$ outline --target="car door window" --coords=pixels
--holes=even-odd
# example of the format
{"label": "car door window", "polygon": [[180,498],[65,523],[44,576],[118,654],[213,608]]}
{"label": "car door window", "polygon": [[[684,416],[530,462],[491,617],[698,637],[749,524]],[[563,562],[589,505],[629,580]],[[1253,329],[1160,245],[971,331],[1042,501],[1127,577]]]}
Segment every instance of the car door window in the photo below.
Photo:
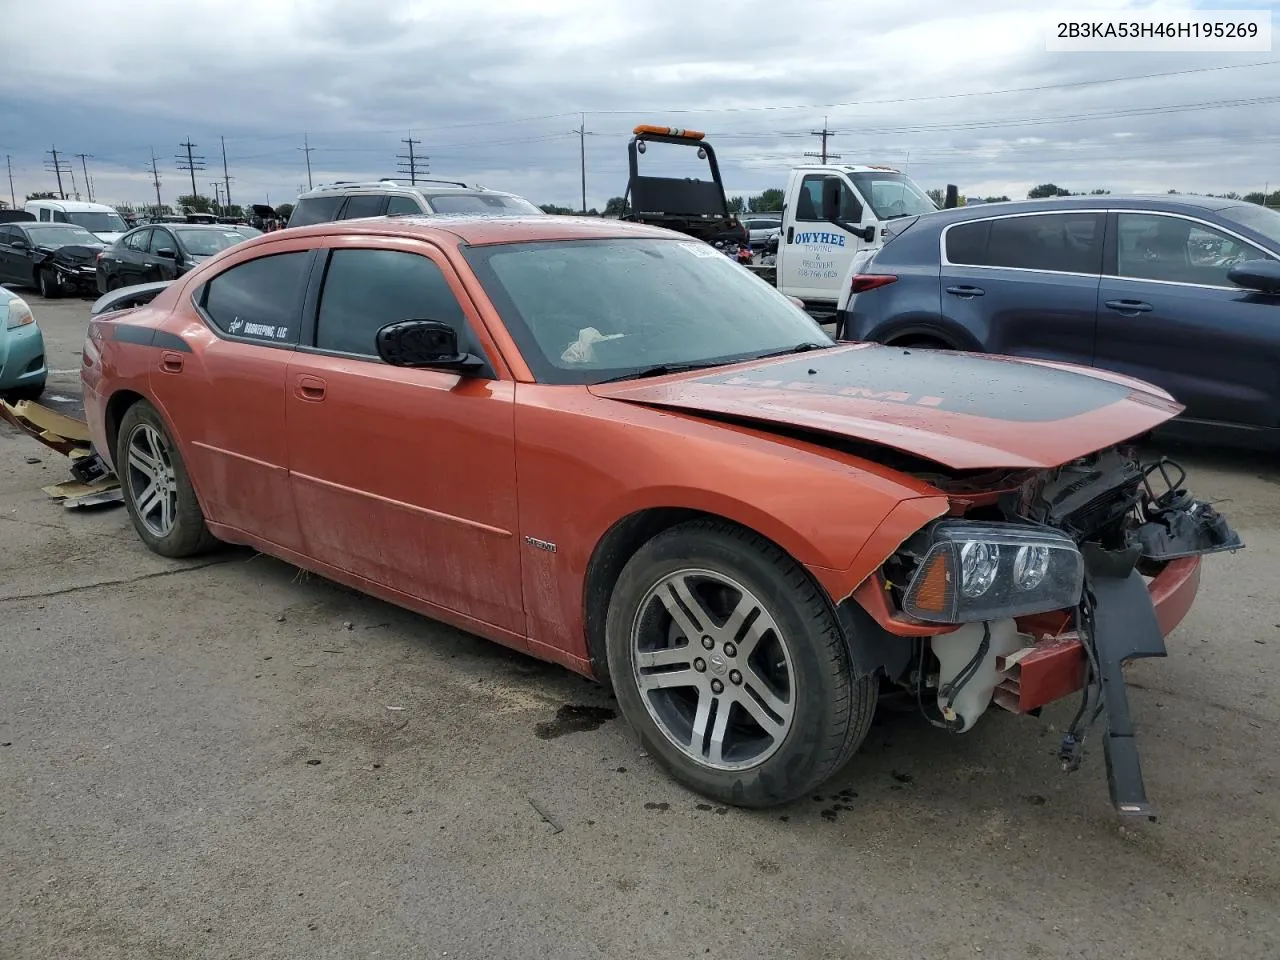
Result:
{"label": "car door window", "polygon": [[155,255],[161,249],[165,249],[176,250],[176,245],[172,235],[169,231],[161,229],[152,230],[152,236],[149,245],[147,249],[150,254]]}
{"label": "car door window", "polygon": [[315,345],[319,349],[371,357],[377,356],[375,336],[379,328],[391,323],[413,319],[436,320],[450,324],[457,332],[461,350],[471,349],[464,313],[441,268],[431,260],[418,254],[391,250],[341,249],[333,252],[326,273],[319,304]]}
{"label": "car door window", "polygon": [[[822,222],[822,196],[823,184],[831,175],[811,174],[803,178],[797,200],[796,220],[808,222]],[[834,178],[840,181],[840,191],[839,214],[840,219],[853,223],[860,222],[861,218],[860,204],[852,190],[842,178]]]}
{"label": "car door window", "polygon": [[386,199],[385,195],[377,195],[354,195],[349,197],[347,204],[342,214],[342,220],[381,216]]}
{"label": "car door window", "polygon": [[1100,274],[1103,243],[1103,214],[1082,211],[1078,213],[1056,213],[1003,218],[951,226],[947,231],[945,243],[947,261],[952,264],[1073,273]]}
{"label": "car door window", "polygon": [[16,228],[10,227],[0,226],[0,245],[9,245],[17,234]]}
{"label": "car door window", "polygon": [[1185,283],[1211,286],[1234,287],[1227,275],[1231,266],[1241,261],[1273,258],[1259,248],[1210,227],[1182,217],[1147,214],[1120,213],[1117,217],[1117,274],[1123,278]]}
{"label": "car door window", "polygon": [[393,195],[388,198],[387,215],[417,215],[423,212],[422,208],[414,198],[405,196]]}
{"label": "car door window", "polygon": [[51,221],[51,211],[47,208],[41,208],[39,211],[39,220],[45,222]]}
{"label": "car door window", "polygon": [[144,253],[147,251],[153,231],[149,230],[142,230],[128,236],[125,243],[129,250],[139,253]]}
{"label": "car door window", "polygon": [[285,346],[297,345],[302,295],[312,254],[309,250],[266,256],[241,263],[222,272],[206,283],[198,298],[205,315],[216,328],[230,335]]}

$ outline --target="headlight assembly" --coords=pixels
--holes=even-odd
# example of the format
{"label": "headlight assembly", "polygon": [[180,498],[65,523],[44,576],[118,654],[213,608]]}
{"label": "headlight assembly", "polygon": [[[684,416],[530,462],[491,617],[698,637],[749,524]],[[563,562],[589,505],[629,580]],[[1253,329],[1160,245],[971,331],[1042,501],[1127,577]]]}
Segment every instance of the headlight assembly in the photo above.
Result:
{"label": "headlight assembly", "polygon": [[1083,586],[1083,560],[1073,540],[1051,529],[1007,523],[979,523],[963,521],[942,521],[929,529],[929,546],[910,581],[903,599],[903,611],[920,621],[949,624],[1004,619],[1053,610],[1074,608],[1079,602]]}
{"label": "headlight assembly", "polygon": [[7,312],[6,328],[13,329],[35,322],[29,306],[25,301],[19,298],[14,298],[9,301]]}

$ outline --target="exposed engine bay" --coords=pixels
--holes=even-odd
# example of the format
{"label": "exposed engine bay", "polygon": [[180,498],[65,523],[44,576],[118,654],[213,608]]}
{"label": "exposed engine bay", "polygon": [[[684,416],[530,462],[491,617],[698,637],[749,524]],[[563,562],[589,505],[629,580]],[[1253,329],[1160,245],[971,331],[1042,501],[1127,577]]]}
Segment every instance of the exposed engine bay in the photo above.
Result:
{"label": "exposed engine bay", "polygon": [[[911,669],[898,679],[930,723],[957,733],[967,732],[992,703],[1017,712],[1037,713],[1043,704],[1079,690],[1083,699],[1061,743],[1059,758],[1065,771],[1079,768],[1088,731],[1104,712],[1107,716],[1106,753],[1113,803],[1124,814],[1151,816],[1141,778],[1121,666],[1128,659],[1166,655],[1147,582],[1173,562],[1245,546],[1213,505],[1195,498],[1185,489],[1186,471],[1168,458],[1144,464],[1133,449],[1113,447],[1054,469],[1005,477],[1006,487],[986,496],[949,489],[964,516],[940,519],[910,539],[884,567],[885,584],[901,611],[915,621],[948,624],[946,631],[919,641]],[[1037,635],[1028,620],[1058,613],[1057,636]],[[972,491],[981,485],[971,478],[963,485]]]}

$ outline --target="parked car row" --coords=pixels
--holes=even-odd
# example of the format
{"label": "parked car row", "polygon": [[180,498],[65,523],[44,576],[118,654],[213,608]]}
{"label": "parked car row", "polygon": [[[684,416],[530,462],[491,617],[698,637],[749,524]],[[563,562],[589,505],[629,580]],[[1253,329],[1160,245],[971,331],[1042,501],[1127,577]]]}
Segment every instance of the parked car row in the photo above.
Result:
{"label": "parked car row", "polygon": [[420,179],[414,183],[386,179],[375,181],[350,182],[341,181],[321,186],[302,194],[295,204],[288,220],[289,228],[319,223],[382,216],[414,215],[545,216],[545,212],[531,202],[519,196],[457,181]]}
{"label": "parked car row", "polygon": [[96,263],[96,286],[99,293],[105,293],[129,285],[175,279],[206,259],[248,238],[261,233],[253,228],[216,224],[166,224],[140,226],[129,232],[98,257]]}
{"label": "parked car row", "polygon": [[15,221],[0,225],[0,282],[36,288],[44,298],[53,298],[69,292],[90,292],[94,288],[97,256],[105,249],[105,244],[83,227],[71,223]]}
{"label": "parked car row", "polygon": [[850,338],[903,346],[968,350],[1090,366],[1136,377],[1168,390],[1187,409],[1172,430],[1188,435],[1280,446],[1280,212],[1237,200],[1164,194],[1156,197],[1077,197],[957,208],[895,221],[885,245],[856,265],[839,318],[841,332]]}

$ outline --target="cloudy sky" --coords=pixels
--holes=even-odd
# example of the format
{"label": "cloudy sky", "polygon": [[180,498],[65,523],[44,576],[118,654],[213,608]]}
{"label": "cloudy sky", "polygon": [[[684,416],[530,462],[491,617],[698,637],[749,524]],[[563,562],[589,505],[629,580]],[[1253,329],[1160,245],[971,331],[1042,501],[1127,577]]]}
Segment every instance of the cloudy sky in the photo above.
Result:
{"label": "cloudy sky", "polygon": [[[585,113],[588,206],[599,206],[626,186],[626,139],[637,122],[663,123],[706,130],[719,154],[727,185],[736,194],[782,185],[786,170],[819,145],[809,133],[828,120],[841,161],[901,164],[926,188],[957,182],[963,194],[1024,196],[1030,185],[1051,181],[1077,190],[1239,192],[1280,187],[1280,52],[1046,53],[1047,15],[1034,3],[999,0],[786,0],[485,0],[483,4],[366,0],[61,0],[52,7],[34,0],[0,0],[7,66],[0,74],[0,151],[11,156],[16,196],[56,187],[44,165],[53,146],[73,162],[76,185],[86,200],[81,152],[99,201],[140,203],[154,199],[149,162],[154,149],[166,203],[191,189],[174,158],[188,138],[206,164],[195,185],[210,196],[224,139],[234,201],[283,203],[307,185],[305,135],[314,182],[391,175],[411,130],[434,174],[519,192],[538,203],[579,204],[579,118]],[[1076,0],[1072,11],[1207,8],[1260,9],[1275,12],[1277,2]]]}

